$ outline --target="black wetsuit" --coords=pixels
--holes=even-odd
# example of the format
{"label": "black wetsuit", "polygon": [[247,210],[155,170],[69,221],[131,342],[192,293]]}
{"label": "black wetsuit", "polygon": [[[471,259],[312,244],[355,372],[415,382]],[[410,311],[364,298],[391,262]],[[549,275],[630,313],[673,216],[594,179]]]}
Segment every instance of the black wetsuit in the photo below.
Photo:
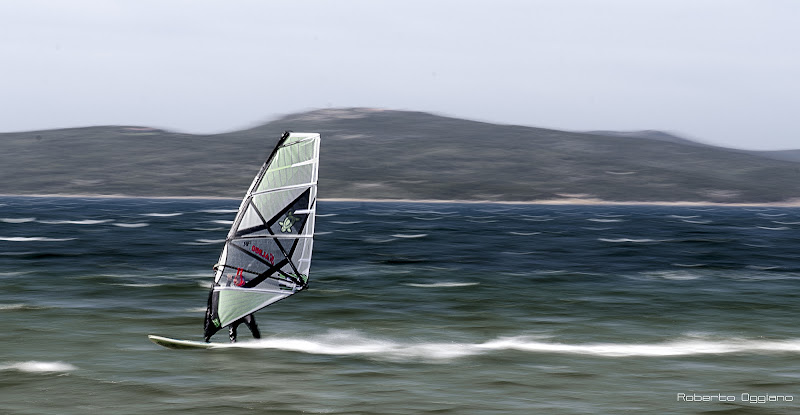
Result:
{"label": "black wetsuit", "polygon": [[237,336],[237,329],[240,324],[244,323],[250,330],[254,338],[259,339],[261,336],[253,314],[249,314],[244,317],[239,319],[235,321],[229,325],[229,336],[231,343],[236,342]]}

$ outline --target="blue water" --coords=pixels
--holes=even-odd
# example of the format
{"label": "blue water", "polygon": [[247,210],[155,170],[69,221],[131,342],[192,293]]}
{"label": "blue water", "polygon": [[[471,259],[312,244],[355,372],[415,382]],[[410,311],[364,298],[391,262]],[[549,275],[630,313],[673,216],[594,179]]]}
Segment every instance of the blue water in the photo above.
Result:
{"label": "blue water", "polygon": [[[206,351],[172,351],[148,342],[147,333],[199,341],[212,269],[239,202],[233,200],[100,199],[0,197],[0,317],[0,414],[170,413],[503,414],[697,414],[788,414],[800,412],[800,330],[797,326],[800,288],[800,208],[593,206],[535,206],[488,204],[359,203],[319,202],[310,289],[255,314],[265,338],[255,342],[242,326],[238,347]],[[213,340],[225,341],[224,331]]]}

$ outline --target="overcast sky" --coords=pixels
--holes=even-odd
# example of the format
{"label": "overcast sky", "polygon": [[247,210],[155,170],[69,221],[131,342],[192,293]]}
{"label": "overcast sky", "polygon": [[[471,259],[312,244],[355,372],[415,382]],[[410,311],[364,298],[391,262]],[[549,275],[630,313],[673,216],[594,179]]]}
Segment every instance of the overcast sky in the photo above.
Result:
{"label": "overcast sky", "polygon": [[800,149],[800,1],[782,0],[478,0],[318,0],[248,1],[226,0],[0,0],[0,132],[112,124],[151,126],[192,133],[223,132],[253,126],[289,113],[327,107],[373,107],[422,111],[484,121],[571,130],[665,130],[711,144],[748,149]]}

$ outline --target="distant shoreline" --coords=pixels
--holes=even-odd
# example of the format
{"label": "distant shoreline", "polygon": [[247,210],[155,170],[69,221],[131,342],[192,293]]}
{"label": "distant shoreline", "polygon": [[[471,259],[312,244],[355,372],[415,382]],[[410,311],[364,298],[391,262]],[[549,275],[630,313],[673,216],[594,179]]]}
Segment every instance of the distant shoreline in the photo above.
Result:
{"label": "distant shoreline", "polygon": [[[557,205],[610,206],[667,206],[690,207],[694,206],[701,207],[715,206],[724,207],[800,207],[800,199],[783,202],[721,203],[708,201],[702,202],[679,201],[675,202],[665,201],[652,202],[620,201],[611,201],[588,198],[569,198],[526,201],[467,200],[408,199],[380,199],[358,198],[320,198],[319,200],[325,202],[354,202],[377,203],[428,203],[481,204],[534,205],[552,206]],[[0,194],[0,197],[28,197],[51,198],[82,198],[105,199],[151,199],[194,200],[228,200],[237,201],[241,199],[236,198],[213,196],[136,196],[117,194],[106,195],[102,194]]]}

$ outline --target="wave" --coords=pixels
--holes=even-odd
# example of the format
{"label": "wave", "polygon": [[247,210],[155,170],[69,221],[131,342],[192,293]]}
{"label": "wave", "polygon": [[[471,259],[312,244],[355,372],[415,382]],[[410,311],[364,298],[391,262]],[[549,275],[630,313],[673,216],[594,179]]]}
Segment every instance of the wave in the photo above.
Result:
{"label": "wave", "polygon": [[541,234],[541,232],[524,232],[510,231],[509,234],[521,236],[530,236],[534,235]]}
{"label": "wave", "polygon": [[420,234],[392,234],[391,236],[395,238],[421,238],[426,236],[429,234],[422,233]]}
{"label": "wave", "polygon": [[46,224],[64,224],[85,225],[90,225],[106,223],[114,221],[112,219],[96,220],[87,219],[85,220],[44,220],[39,223]]}
{"label": "wave", "polygon": [[611,219],[595,218],[586,219],[589,221],[604,223],[610,223],[623,222],[626,220],[620,219]]}
{"label": "wave", "polygon": [[110,285],[127,287],[140,288],[147,288],[158,287],[167,285],[168,284],[160,283],[115,283]]}
{"label": "wave", "polygon": [[764,230],[777,231],[787,230],[791,229],[791,228],[784,226],[777,227],[773,227],[757,226],[756,228]]}
{"label": "wave", "polygon": [[183,213],[181,212],[176,212],[174,213],[149,213],[141,214],[142,216],[159,217],[173,217],[183,215]]}
{"label": "wave", "polygon": [[599,238],[598,240],[600,241],[614,243],[652,243],[665,242],[669,240],[661,240],[644,238],[640,239],[622,238]]}
{"label": "wave", "polygon": [[0,222],[16,224],[19,223],[24,223],[31,222],[36,220],[36,218],[32,217],[24,217],[20,218],[0,218]]}
{"label": "wave", "polygon": [[34,306],[22,303],[13,303],[9,304],[0,304],[0,311],[15,310],[34,310],[46,308],[44,307]]}
{"label": "wave", "polygon": [[0,236],[0,241],[17,242],[30,242],[34,241],[53,242],[57,242],[74,240],[77,238],[59,238],[37,237],[4,237]]}
{"label": "wave", "polygon": [[137,228],[149,226],[149,223],[115,223],[112,225],[125,228]]}
{"label": "wave", "polygon": [[673,263],[670,265],[678,266],[676,267],[691,268],[699,268],[708,266],[708,264],[702,263],[692,263],[688,264],[682,263]]}
{"label": "wave", "polygon": [[[700,273],[695,273],[688,271],[680,270],[678,271],[655,271],[647,272],[643,273],[642,277],[646,279],[656,278],[668,280],[686,281],[699,279],[703,277]],[[630,277],[632,278],[639,279],[639,277]]]}
{"label": "wave", "polygon": [[694,220],[682,219],[682,222],[694,224],[708,224],[713,222],[710,220]]}
{"label": "wave", "polygon": [[403,285],[414,287],[433,288],[443,288],[462,287],[479,285],[481,283],[475,282],[439,282],[435,283],[407,283]]}
{"label": "wave", "polygon": [[364,239],[365,244],[366,243],[373,244],[379,244],[391,242],[396,240],[395,238],[391,238],[385,239],[387,238],[382,239],[374,238],[368,238]]}
{"label": "wave", "polygon": [[31,373],[42,373],[65,372],[77,370],[76,366],[66,363],[58,362],[25,361],[27,362],[19,362],[3,364],[0,364],[0,371],[14,370],[17,371]]}
{"label": "wave", "polygon": [[192,242],[184,242],[181,244],[188,245],[205,245],[216,244],[220,244],[225,242],[225,239],[213,239],[215,240],[207,239],[198,239]]}
{"label": "wave", "polygon": [[236,209],[207,209],[205,210],[200,210],[199,212],[203,213],[220,214],[225,214],[236,213],[239,211]]}
{"label": "wave", "polygon": [[213,221],[209,221],[212,223],[224,225],[231,225],[235,222],[232,220],[211,220]]}
{"label": "wave", "polygon": [[626,357],[655,357],[690,356],[714,354],[779,353],[800,353],[800,339],[776,340],[728,339],[716,340],[708,338],[689,337],[656,343],[590,343],[576,344],[547,341],[543,337],[526,336],[502,337],[481,343],[435,342],[405,342],[367,337],[355,330],[334,330],[325,334],[306,337],[271,338],[233,343],[217,343],[213,348],[235,348],[272,349],[321,355],[356,355],[384,359],[445,360],[510,351],[543,354],[561,354],[582,355],[613,358]]}

